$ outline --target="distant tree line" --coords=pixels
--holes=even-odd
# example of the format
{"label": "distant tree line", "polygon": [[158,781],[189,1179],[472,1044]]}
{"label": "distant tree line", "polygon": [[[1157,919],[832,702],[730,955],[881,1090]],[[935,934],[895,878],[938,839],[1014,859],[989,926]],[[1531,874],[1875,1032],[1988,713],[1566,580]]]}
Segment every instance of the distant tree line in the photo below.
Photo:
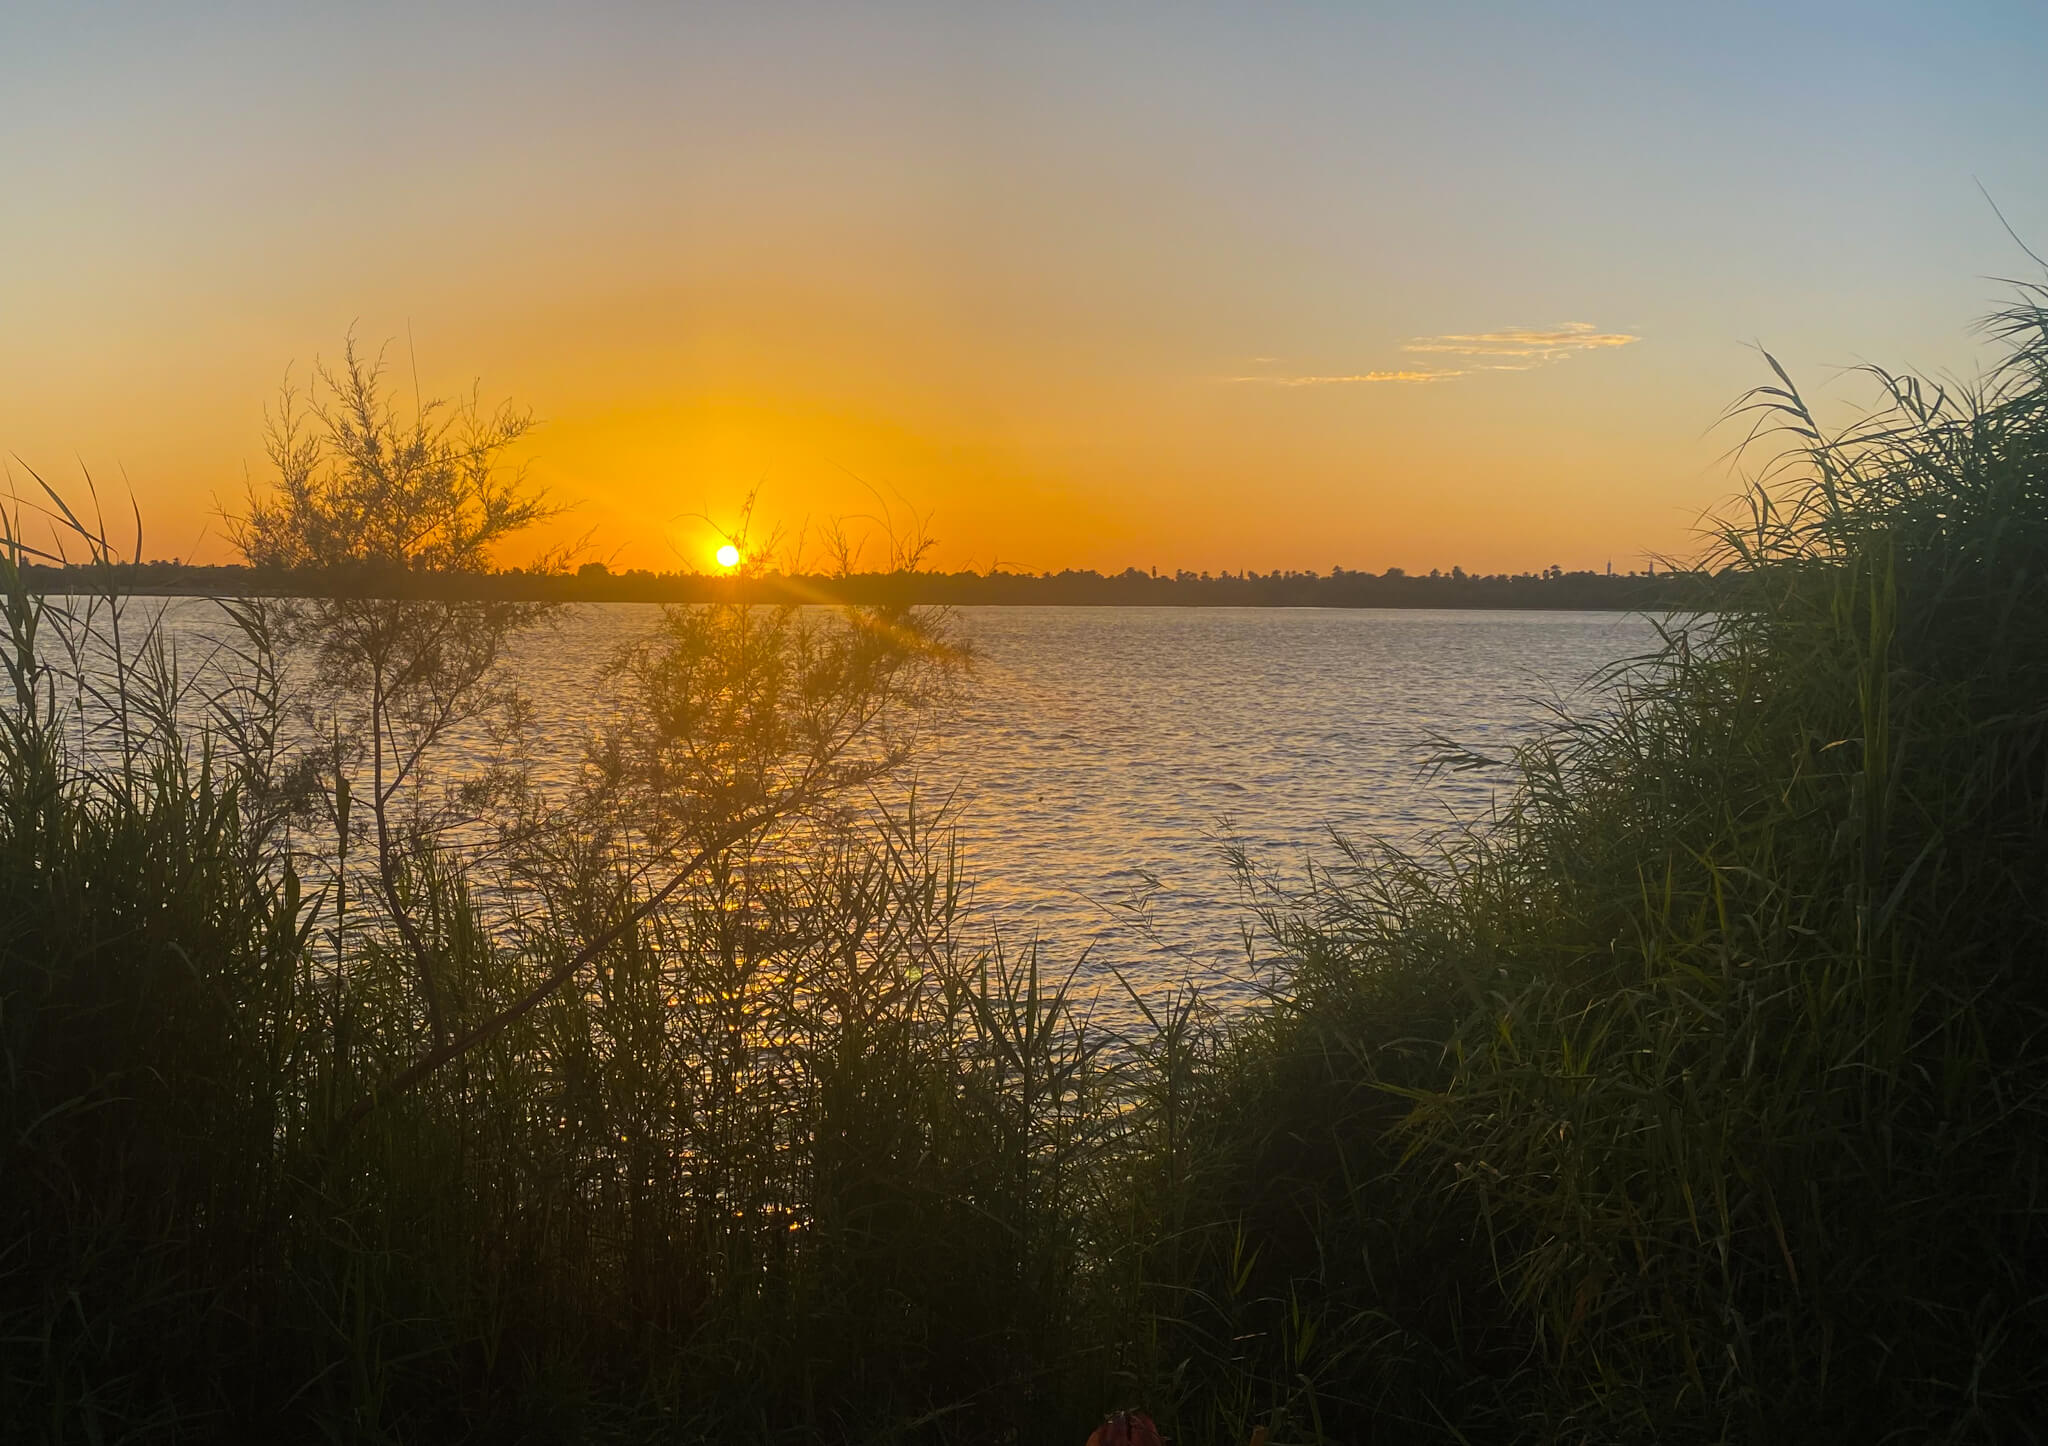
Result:
{"label": "distant tree line", "polygon": [[150,561],[104,565],[34,565],[24,568],[29,585],[48,594],[87,591],[110,582],[129,594],[205,596],[420,597],[542,602],[584,601],[697,602],[745,600],[900,605],[1248,606],[1607,610],[1668,609],[1710,605],[1720,590],[1717,579],[1707,573],[1664,570],[1625,574],[1549,569],[1532,573],[1468,574],[1461,568],[1414,575],[1395,567],[1379,574],[1354,570],[1221,573],[1067,570],[1055,573],[894,571],[830,575],[753,572],[740,576],[612,570],[598,562],[577,569],[474,571],[356,566],[279,568]]}

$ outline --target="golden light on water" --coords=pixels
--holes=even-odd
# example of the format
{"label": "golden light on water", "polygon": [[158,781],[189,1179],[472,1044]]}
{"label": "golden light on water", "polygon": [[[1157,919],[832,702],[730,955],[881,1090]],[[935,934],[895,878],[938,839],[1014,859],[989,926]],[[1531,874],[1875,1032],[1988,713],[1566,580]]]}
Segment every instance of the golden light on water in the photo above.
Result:
{"label": "golden light on water", "polygon": [[736,567],[741,559],[740,551],[736,546],[730,543],[725,543],[718,548],[715,555],[716,560],[721,567],[729,569]]}

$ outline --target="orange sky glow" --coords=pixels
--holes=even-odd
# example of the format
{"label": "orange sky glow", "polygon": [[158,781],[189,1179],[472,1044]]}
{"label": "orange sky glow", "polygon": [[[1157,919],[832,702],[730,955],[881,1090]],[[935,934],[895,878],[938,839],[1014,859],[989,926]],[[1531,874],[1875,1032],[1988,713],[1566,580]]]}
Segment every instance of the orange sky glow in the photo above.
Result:
{"label": "orange sky glow", "polygon": [[796,539],[829,517],[927,516],[940,568],[1627,568],[1692,549],[1695,520],[1736,485],[1718,412],[1765,375],[1761,343],[1831,397],[1855,394],[1835,373],[1859,360],[1968,373],[1983,354],[1969,326],[2021,266],[1979,183],[2024,236],[2048,236],[2038,149],[2048,105],[2024,56],[2048,41],[2040,10],[1986,3],[1929,40],[1906,7],[1760,6],[1754,24],[1613,5],[1568,6],[1542,25],[1504,4],[1449,22],[1439,7],[938,8],[729,7],[658,18],[631,6],[511,18],[451,5],[393,48],[400,10],[289,18],[232,4],[179,20],[149,8],[8,22],[0,47],[0,451],[56,482],[138,499],[150,556],[227,560],[216,508],[262,477],[261,418],[287,368],[337,354],[348,331],[387,352],[403,387],[516,399],[540,419],[521,455],[567,512],[534,540],[620,567],[703,569],[753,493],[756,529]]}

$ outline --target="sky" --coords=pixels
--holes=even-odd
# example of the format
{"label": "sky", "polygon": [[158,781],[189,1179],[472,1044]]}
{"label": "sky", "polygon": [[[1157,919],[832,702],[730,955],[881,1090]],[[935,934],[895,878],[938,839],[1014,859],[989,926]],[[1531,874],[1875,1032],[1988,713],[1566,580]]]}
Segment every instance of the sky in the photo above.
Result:
{"label": "sky", "polygon": [[2035,268],[1999,221],[2048,254],[2048,3],[1745,3],[955,4],[26,5],[0,0],[0,453],[18,490],[28,472],[140,508],[146,556],[229,560],[219,515],[264,481],[263,414],[289,369],[300,378],[352,335],[386,353],[406,390],[516,399],[539,420],[521,455],[565,513],[501,560],[568,543],[615,567],[701,568],[755,493],[754,535],[812,536],[826,519],[923,518],[944,568],[1618,568],[1694,551],[1700,518],[1741,484],[1723,409],[1767,375],[1762,348],[1845,415],[1858,362],[1969,376],[1990,356],[1972,324]]}

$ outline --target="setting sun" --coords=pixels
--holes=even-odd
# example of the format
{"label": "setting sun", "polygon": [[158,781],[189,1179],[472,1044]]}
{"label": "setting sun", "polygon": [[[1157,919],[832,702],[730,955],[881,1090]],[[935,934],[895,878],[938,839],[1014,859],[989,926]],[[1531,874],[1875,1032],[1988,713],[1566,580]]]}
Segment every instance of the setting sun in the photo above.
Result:
{"label": "setting sun", "polygon": [[731,543],[725,543],[718,548],[715,555],[717,563],[724,568],[730,569],[736,567],[742,558],[739,549]]}

